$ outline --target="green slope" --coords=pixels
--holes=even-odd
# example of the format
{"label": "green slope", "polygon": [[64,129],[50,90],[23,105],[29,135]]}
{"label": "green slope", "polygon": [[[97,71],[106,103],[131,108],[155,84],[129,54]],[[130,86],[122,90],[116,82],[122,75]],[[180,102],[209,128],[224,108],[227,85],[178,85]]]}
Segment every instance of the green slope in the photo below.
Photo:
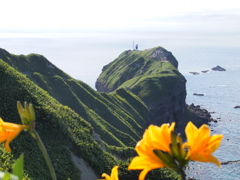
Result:
{"label": "green slope", "polygon": [[[92,137],[92,126],[67,106],[64,106],[54,99],[45,91],[44,91],[23,75],[11,67],[0,59],[0,100],[1,98],[0,114],[3,119],[8,122],[20,123],[16,107],[16,103],[18,100],[22,102],[25,101],[32,102],[35,106],[37,119],[36,128],[40,135],[49,153],[54,165],[58,179],[65,179],[69,178],[74,179],[79,179],[79,171],[71,161],[70,154],[73,153],[82,158],[99,174],[108,170],[116,163],[115,159],[107,153],[103,151],[97,143]],[[27,132],[22,132],[20,136],[15,139],[11,144],[14,157],[18,157],[23,151],[25,155],[25,169],[31,178],[42,179],[49,179],[49,173],[45,163],[34,139]]]}
{"label": "green slope", "polygon": [[[120,164],[120,179],[137,179],[138,171],[127,171],[126,168],[129,160],[120,162],[108,153],[109,152],[126,159],[135,155],[133,148],[125,147],[129,145],[136,146],[135,142],[140,139],[143,130],[141,126],[147,124],[148,110],[143,102],[129,91],[123,88],[118,90],[114,93],[98,93],[84,83],[73,79],[45,60],[43,56],[32,54],[27,56],[21,55],[19,56],[10,54],[4,50],[0,49],[0,98],[1,102],[0,111],[0,115],[5,121],[9,122],[20,123],[20,119],[17,112],[16,101],[25,101],[33,103],[35,107],[37,119],[36,128],[40,135],[48,151],[57,175],[57,179],[80,179],[80,171],[76,167],[71,158],[71,153],[83,159],[92,167],[99,177],[102,172],[109,172],[114,165]],[[11,171],[11,164],[23,151],[25,155],[25,175],[26,179],[50,179],[50,175],[45,162],[35,140],[26,132],[22,132],[11,144],[12,154],[4,152],[2,144],[0,147],[0,170],[5,171]],[[173,179],[177,179],[175,175],[164,169],[149,174],[147,179],[164,179],[168,180]],[[100,134],[105,143],[93,139],[94,131]],[[47,66],[51,66],[51,70],[48,68],[42,71]],[[105,148],[107,152],[103,151]]]}
{"label": "green slope", "polygon": [[[131,89],[137,83],[144,78],[146,78],[145,81],[148,79],[152,81],[151,78],[154,76],[161,76],[176,75],[183,79],[185,78],[179,73],[177,69],[178,63],[172,54],[161,47],[154,48],[142,51],[126,51],[119,55],[115,60],[104,67],[96,83],[96,88],[101,92],[110,92],[120,87],[127,87]],[[129,80],[132,80],[124,85],[122,84]],[[147,83],[147,87],[153,87],[148,85]]]}
{"label": "green slope", "polygon": [[198,125],[208,122],[206,119],[202,119],[195,116],[190,117],[185,101],[186,97],[186,78],[177,70],[178,63],[175,57],[167,50],[161,47],[156,47],[150,49],[139,51],[130,51],[132,50],[125,51],[117,57],[114,61],[103,67],[102,72],[98,78],[96,83],[96,87],[99,92],[117,92],[121,89],[126,89],[130,91],[142,100],[146,104],[149,109],[149,122],[152,124],[159,125],[166,123],[176,122],[176,129],[180,132],[184,133],[184,128],[188,121],[191,121]]}
{"label": "green slope", "polygon": [[2,49],[0,49],[0,58],[19,71],[27,75],[27,77],[36,83],[40,87],[47,91],[53,97],[62,104],[68,106],[90,123],[93,127],[95,132],[98,133],[105,142],[110,145],[121,146],[135,146],[136,142],[140,139],[143,132],[142,126],[147,125],[148,110],[144,103],[136,96],[126,89],[119,92],[108,94],[97,92],[86,84],[70,77],[48,61],[42,55],[32,54],[26,56],[22,55],[13,55]]}
{"label": "green slope", "polygon": [[111,92],[117,89],[125,88],[129,90],[139,97],[149,108],[153,108],[161,104],[167,104],[166,99],[177,94],[176,91],[181,87],[179,92],[182,93],[182,97],[178,97],[184,101],[185,101],[186,92],[185,85],[186,80],[177,69],[178,62],[173,55],[162,47],[158,47],[154,48],[141,51],[125,51],[117,58],[112,62],[105,66],[96,83],[96,87],[98,91]]}

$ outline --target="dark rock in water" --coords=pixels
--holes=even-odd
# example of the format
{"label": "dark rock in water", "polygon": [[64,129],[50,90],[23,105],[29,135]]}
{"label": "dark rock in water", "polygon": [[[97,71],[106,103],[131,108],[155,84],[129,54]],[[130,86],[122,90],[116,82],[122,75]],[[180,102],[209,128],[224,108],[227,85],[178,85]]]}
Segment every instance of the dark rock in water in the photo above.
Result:
{"label": "dark rock in water", "polygon": [[208,122],[213,121],[215,120],[211,118],[211,114],[205,109],[202,109],[199,105],[195,105],[192,103],[191,105],[187,105],[188,110],[189,110],[195,114],[199,117],[208,121]]}
{"label": "dark rock in water", "polygon": [[188,72],[191,74],[195,75],[199,75],[201,73],[195,72]]}
{"label": "dark rock in water", "polygon": [[204,96],[204,94],[193,93],[193,95],[200,96]]}
{"label": "dark rock in water", "polygon": [[236,106],[233,108],[240,108],[240,106]]}
{"label": "dark rock in water", "polygon": [[217,66],[212,68],[213,71],[225,71],[227,70],[223,68],[218,65]]}
{"label": "dark rock in water", "polygon": [[233,164],[239,164],[240,162],[240,160],[235,160],[237,161],[231,161],[221,162],[222,165]]}
{"label": "dark rock in water", "polygon": [[187,180],[197,180],[193,177],[188,177]]}
{"label": "dark rock in water", "polygon": [[205,73],[209,72],[209,70],[208,70],[204,70],[200,72]]}

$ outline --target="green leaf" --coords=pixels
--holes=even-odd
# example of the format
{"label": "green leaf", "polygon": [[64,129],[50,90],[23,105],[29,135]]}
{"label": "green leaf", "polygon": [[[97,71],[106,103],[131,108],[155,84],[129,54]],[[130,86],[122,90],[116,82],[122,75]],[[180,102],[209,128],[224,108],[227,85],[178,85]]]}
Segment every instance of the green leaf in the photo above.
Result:
{"label": "green leaf", "polygon": [[154,154],[163,162],[164,162],[167,167],[169,167],[174,166],[174,162],[171,156],[166,152],[159,150],[153,149]]}
{"label": "green leaf", "polygon": [[17,160],[13,166],[13,174],[15,175],[20,179],[22,179],[24,167],[24,154],[21,154],[19,158]]}
{"label": "green leaf", "polygon": [[10,180],[11,176],[11,174],[7,172],[8,173],[4,173],[4,175],[3,180]]}

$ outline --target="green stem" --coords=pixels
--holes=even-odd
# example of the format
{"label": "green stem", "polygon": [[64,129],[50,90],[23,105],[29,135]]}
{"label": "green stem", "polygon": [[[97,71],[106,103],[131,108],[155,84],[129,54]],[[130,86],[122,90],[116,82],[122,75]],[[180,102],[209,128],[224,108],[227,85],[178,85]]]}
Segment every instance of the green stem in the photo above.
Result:
{"label": "green stem", "polygon": [[179,168],[179,173],[180,177],[179,180],[186,180],[186,176],[184,171],[183,168]]}
{"label": "green stem", "polygon": [[47,164],[51,174],[53,180],[57,180],[55,172],[51,161],[48,154],[46,149],[39,135],[35,129],[33,132],[36,138],[38,145],[41,150],[45,160]]}

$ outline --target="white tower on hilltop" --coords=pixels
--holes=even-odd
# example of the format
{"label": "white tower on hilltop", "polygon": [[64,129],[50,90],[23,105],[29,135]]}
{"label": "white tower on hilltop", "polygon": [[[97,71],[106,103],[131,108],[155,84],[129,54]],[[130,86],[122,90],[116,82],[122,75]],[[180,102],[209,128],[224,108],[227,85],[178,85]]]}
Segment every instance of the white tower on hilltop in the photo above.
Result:
{"label": "white tower on hilltop", "polygon": [[135,47],[134,45],[134,40],[133,42],[133,51],[138,51],[138,45],[137,43]]}

